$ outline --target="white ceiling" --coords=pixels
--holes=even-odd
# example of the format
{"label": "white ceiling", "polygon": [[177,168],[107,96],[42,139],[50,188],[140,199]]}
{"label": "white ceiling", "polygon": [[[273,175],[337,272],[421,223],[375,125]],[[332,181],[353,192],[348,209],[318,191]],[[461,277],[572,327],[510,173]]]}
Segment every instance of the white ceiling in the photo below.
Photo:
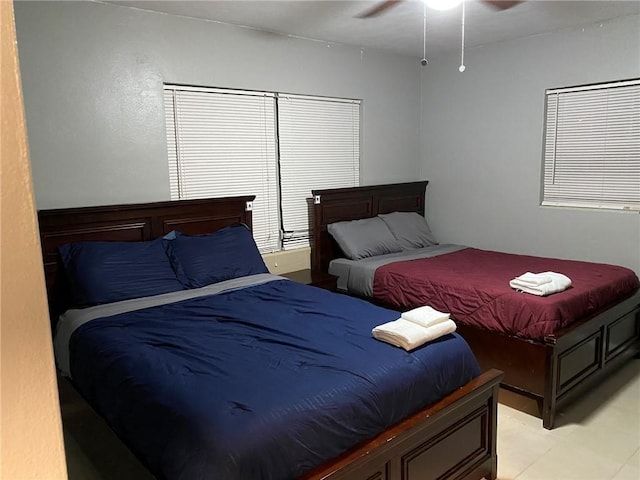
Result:
{"label": "white ceiling", "polygon": [[[383,49],[421,58],[423,49],[423,3],[419,0],[405,0],[375,18],[361,19],[356,16],[372,7],[378,1],[326,1],[306,0],[284,1],[273,0],[197,1],[188,0],[182,1],[127,0],[106,2],[147,10],[211,20],[340,44],[347,44],[365,48]],[[466,46],[471,47],[568,28],[575,28],[631,14],[640,14],[640,0],[613,1],[573,0],[568,1],[546,0],[528,0],[502,12],[478,0],[466,0]],[[427,57],[436,53],[459,48],[460,42],[461,6],[446,12],[427,9]]]}

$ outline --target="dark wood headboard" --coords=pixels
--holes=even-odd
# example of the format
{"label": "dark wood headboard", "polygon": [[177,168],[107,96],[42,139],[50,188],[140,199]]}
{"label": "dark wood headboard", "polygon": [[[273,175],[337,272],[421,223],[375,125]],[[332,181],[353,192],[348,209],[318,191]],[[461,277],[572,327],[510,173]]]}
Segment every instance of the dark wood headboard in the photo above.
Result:
{"label": "dark wood headboard", "polygon": [[67,243],[83,241],[148,241],[159,237],[174,230],[193,235],[210,233],[235,223],[243,223],[252,228],[251,204],[256,196],[239,196],[234,197],[157,202],[151,203],[45,210],[40,210],[38,214],[43,260],[51,318],[54,324],[58,315],[68,307],[70,299],[68,284],[59,262],[58,247]]}
{"label": "dark wood headboard", "polygon": [[415,182],[379,185],[337,189],[313,190],[314,201],[313,238],[311,259],[312,263],[312,269],[326,272],[330,261],[343,256],[339,247],[328,233],[327,228],[328,224],[340,221],[346,221],[373,217],[379,214],[388,213],[395,211],[416,212],[424,216],[425,192],[428,181]]}

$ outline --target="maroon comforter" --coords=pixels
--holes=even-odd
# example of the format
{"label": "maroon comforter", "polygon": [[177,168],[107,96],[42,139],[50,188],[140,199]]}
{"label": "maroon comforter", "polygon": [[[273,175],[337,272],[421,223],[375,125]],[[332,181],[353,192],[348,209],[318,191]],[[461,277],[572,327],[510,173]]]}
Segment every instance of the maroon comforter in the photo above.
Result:
{"label": "maroon comforter", "polygon": [[[438,310],[450,312],[455,320],[462,323],[521,337],[540,340],[553,332],[603,309],[629,296],[639,288],[640,282],[634,272],[624,267],[601,264],[518,255],[467,248],[459,251],[430,258],[397,262],[380,267],[376,270],[373,287],[375,297],[404,310],[427,304]],[[543,297],[515,291],[509,285],[510,280],[528,271],[536,273],[547,271],[554,271],[568,276],[572,281],[572,287],[562,292]]]}

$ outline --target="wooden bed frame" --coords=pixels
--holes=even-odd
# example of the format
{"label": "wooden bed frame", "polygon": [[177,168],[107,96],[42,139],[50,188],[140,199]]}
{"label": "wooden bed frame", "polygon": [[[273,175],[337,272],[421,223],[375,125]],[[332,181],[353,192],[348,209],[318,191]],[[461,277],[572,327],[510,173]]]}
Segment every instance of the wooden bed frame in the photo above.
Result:
{"label": "wooden bed frame", "polygon": [[[503,386],[536,398],[541,408],[543,427],[553,429],[557,408],[566,403],[640,351],[640,291],[605,311],[580,321],[547,337],[542,341],[534,341],[459,324],[458,330],[471,346],[483,369],[496,368],[504,371]],[[314,205],[312,256],[312,269],[327,271],[330,260],[344,256],[327,231],[327,225],[334,222],[366,218],[394,211],[413,211],[424,215],[426,181],[418,182],[313,191]]]}
{"label": "wooden bed frame", "polygon": [[[334,460],[325,463],[303,476],[303,480],[335,479],[384,480],[463,480],[495,479],[497,474],[496,434],[497,418],[497,398],[502,372],[492,370],[483,374],[436,403],[427,407],[368,441],[353,448]],[[189,234],[209,233],[239,221],[251,227],[251,203],[255,196],[240,197],[52,210],[39,212],[40,232],[50,309],[53,319],[69,305],[68,285],[59,264],[57,249],[62,244],[78,241],[144,241],[154,239],[176,229]]]}

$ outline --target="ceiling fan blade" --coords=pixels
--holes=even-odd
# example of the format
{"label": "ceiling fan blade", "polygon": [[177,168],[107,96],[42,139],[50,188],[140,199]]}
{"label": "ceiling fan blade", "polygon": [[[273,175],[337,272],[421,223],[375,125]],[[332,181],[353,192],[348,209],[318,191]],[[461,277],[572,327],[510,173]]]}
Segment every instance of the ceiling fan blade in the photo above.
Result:
{"label": "ceiling fan blade", "polygon": [[370,9],[358,15],[358,18],[368,18],[376,16],[399,3],[404,0],[387,0],[378,3],[377,5]]}
{"label": "ceiling fan blade", "polygon": [[517,1],[513,1],[493,0],[481,0],[485,3],[497,9],[501,10],[505,10],[511,8],[516,5],[523,2],[521,1],[523,0]]}

